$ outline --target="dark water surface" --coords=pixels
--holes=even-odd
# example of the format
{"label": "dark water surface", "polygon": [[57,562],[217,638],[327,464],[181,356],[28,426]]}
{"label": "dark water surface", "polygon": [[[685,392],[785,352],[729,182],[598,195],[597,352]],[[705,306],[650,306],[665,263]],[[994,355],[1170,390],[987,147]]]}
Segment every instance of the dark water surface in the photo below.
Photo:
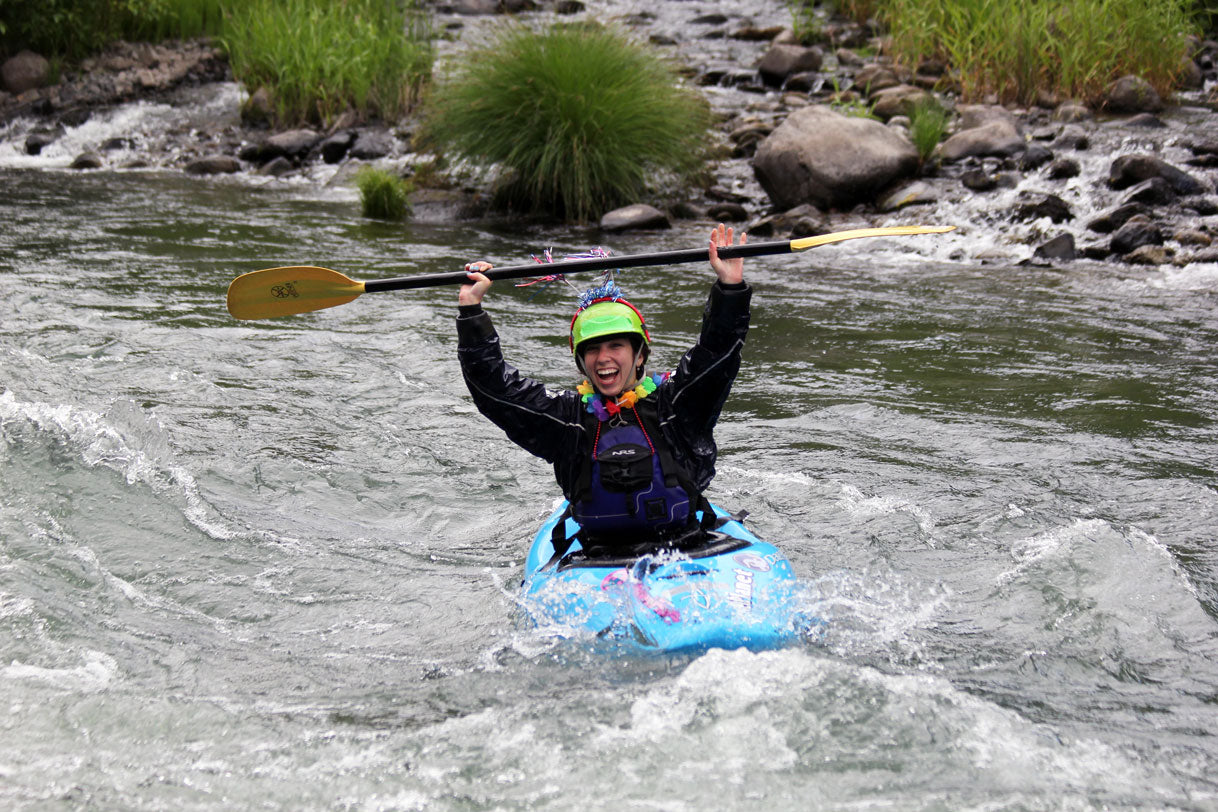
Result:
{"label": "dark water surface", "polygon": [[[367,295],[344,307],[275,321],[235,323],[224,310],[223,291],[236,273],[279,264],[321,264],[363,279],[454,270],[473,257],[518,263],[538,249],[583,250],[605,238],[573,230],[506,233],[472,226],[383,225],[361,220],[350,193],[234,180],[207,182],[154,172],[76,174],[0,168],[0,642],[0,806],[16,809],[668,809],[1218,809],[1218,496],[1216,492],[1218,267],[1133,270],[1082,264],[1067,271],[954,263],[936,238],[848,243],[804,256],[750,261],[756,309],[744,368],[720,426],[720,471],[710,494],[787,552],[831,625],[823,642],[766,654],[721,651],[675,659],[605,658],[516,627],[512,602],[529,535],[555,502],[549,469],[513,447],[472,409],[455,365],[455,289]],[[563,335],[574,297],[559,288],[518,290],[499,282],[488,300],[512,360],[558,388],[576,383]],[[672,364],[694,337],[711,271],[688,267],[629,272],[622,282],[652,321],[658,365]],[[709,224],[613,240],[618,253],[702,246]]]}

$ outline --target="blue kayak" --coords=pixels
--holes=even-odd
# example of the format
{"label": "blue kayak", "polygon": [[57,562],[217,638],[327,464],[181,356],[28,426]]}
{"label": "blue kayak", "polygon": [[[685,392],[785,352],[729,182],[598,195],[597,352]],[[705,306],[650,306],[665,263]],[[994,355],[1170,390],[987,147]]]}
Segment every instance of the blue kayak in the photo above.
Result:
{"label": "blue kayak", "polygon": [[537,532],[526,560],[521,599],[524,617],[544,633],[575,639],[598,639],[655,652],[697,652],[712,648],[765,650],[791,645],[807,634],[811,624],[801,616],[799,586],[789,561],[776,547],[755,537],[741,522],[715,506],[721,525],[696,547],[659,551],[635,557],[587,558],[575,536],[580,527],[567,517],[564,530],[572,540],[570,548],[557,562],[554,558],[553,532],[567,509],[563,502]]}

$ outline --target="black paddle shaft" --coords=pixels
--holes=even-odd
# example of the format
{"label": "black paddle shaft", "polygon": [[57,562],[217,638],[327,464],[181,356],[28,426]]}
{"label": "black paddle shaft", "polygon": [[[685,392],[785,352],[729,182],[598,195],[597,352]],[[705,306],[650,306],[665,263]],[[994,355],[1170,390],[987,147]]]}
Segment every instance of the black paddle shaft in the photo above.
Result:
{"label": "black paddle shaft", "polygon": [[[552,263],[542,263],[494,268],[484,274],[492,280],[522,278],[597,271],[625,268],[688,263],[709,261],[709,249],[691,249],[614,257],[602,257],[566,260]],[[365,281],[364,286],[365,292],[400,290],[468,283],[469,278],[464,271]],[[721,259],[728,259],[788,253],[792,251],[790,240],[721,247],[718,252]]]}

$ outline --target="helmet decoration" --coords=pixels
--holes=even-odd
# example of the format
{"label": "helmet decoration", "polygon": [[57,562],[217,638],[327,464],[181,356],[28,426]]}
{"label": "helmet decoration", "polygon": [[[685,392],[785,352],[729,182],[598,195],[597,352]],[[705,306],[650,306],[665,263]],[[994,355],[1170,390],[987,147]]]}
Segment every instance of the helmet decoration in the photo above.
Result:
{"label": "helmet decoration", "polygon": [[571,321],[569,332],[569,345],[578,362],[578,350],[585,342],[608,336],[625,334],[639,337],[643,347],[649,347],[650,339],[643,315],[635,306],[625,299],[619,286],[611,279],[599,286],[588,290],[581,296],[577,310]]}

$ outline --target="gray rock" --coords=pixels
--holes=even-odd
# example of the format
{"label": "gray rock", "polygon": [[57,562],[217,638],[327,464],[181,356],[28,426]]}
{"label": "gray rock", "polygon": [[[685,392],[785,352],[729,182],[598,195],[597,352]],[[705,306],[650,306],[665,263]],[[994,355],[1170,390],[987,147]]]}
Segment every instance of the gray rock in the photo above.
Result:
{"label": "gray rock", "polygon": [[1157,112],[1163,109],[1163,103],[1157,91],[1145,80],[1138,76],[1128,75],[1117,80],[1107,89],[1103,105],[1106,111],[1119,114],[1131,114],[1147,112]]}
{"label": "gray rock", "polygon": [[44,147],[54,143],[58,136],[48,133],[33,133],[27,137],[24,147],[27,155],[39,155]]}
{"label": "gray rock", "polygon": [[1030,220],[1045,217],[1056,223],[1062,222],[1073,219],[1073,215],[1065,202],[1059,196],[1048,194],[1032,194],[1026,196],[1015,209],[1015,218],[1019,220]]}
{"label": "gray rock", "polygon": [[265,146],[269,153],[268,159],[282,155],[295,160],[303,158],[322,139],[319,133],[309,129],[296,129],[275,134],[266,139]]}
{"label": "gray rock", "polygon": [[1135,216],[1146,216],[1149,210],[1141,204],[1134,203],[1122,205],[1103,213],[1094,219],[1087,223],[1087,228],[1092,231],[1105,234],[1114,232]]}
{"label": "gray rock", "polygon": [[238,160],[230,156],[222,155],[211,155],[192,161],[183,168],[187,174],[202,175],[231,174],[240,171],[241,166]]}
{"label": "gray rock", "polygon": [[1164,241],[1163,235],[1157,225],[1142,217],[1136,217],[1127,222],[1114,233],[1110,241],[1110,248],[1113,253],[1124,255],[1128,254],[1140,247],[1147,245],[1161,245]]}
{"label": "gray rock", "polygon": [[1077,255],[1074,237],[1068,233],[1064,233],[1053,238],[1037,247],[1034,252],[1034,257],[1039,259],[1065,261],[1073,261]]}
{"label": "gray rock", "polygon": [[988,192],[998,187],[998,179],[996,175],[981,168],[974,168],[965,171],[960,177],[962,185],[971,190],[977,192]]}
{"label": "gray rock", "polygon": [[789,209],[804,203],[811,203],[823,209],[847,207],[872,200],[879,192],[900,180],[914,175],[919,164],[917,151],[908,139],[875,120],[845,116],[825,106],[813,105],[794,112],[761,143],[753,160],[754,174],[777,208]]}
{"label": "gray rock", "polygon": [[4,88],[14,94],[20,94],[26,91],[44,87],[50,82],[50,63],[43,56],[28,50],[23,50],[3,63],[0,67]]}
{"label": "gray rock", "polygon": [[926,90],[907,84],[900,84],[879,91],[872,95],[873,105],[873,113],[882,119],[887,120],[899,115],[908,115],[919,102],[933,98]]}
{"label": "gray rock", "polygon": [[1076,123],[1086,121],[1092,118],[1090,110],[1084,105],[1076,101],[1066,101],[1059,105],[1055,110],[1053,114],[1054,120],[1066,123]]}
{"label": "gray rock", "polygon": [[321,142],[320,151],[324,162],[328,164],[338,163],[345,157],[356,139],[356,132],[345,130],[333,134]]}
{"label": "gray rock", "polygon": [[1212,237],[1199,229],[1191,228],[1182,228],[1173,233],[1171,238],[1182,245],[1207,247],[1211,245],[1213,241]]}
{"label": "gray rock", "polygon": [[283,156],[280,156],[265,164],[258,169],[258,174],[266,176],[280,177],[294,170],[294,166],[290,160]]}
{"label": "gray rock", "polygon": [[1057,180],[1062,180],[1076,177],[1080,175],[1081,171],[1081,167],[1078,161],[1068,158],[1056,159],[1050,164],[1046,173],[1049,178]]}
{"label": "gray rock", "polygon": [[1114,189],[1124,189],[1152,178],[1162,178],[1177,195],[1195,195],[1210,191],[1199,180],[1155,156],[1143,154],[1123,155],[1115,160],[1109,170],[1108,185]]}
{"label": "gray rock", "polygon": [[667,215],[652,206],[645,204],[633,204],[609,212],[602,216],[599,226],[603,231],[616,233],[631,230],[654,229],[667,229],[672,227]]}
{"label": "gray rock", "polygon": [[70,169],[96,169],[100,168],[104,165],[101,156],[94,152],[84,152],[77,156],[70,165]]}
{"label": "gray rock", "polygon": [[274,115],[274,103],[269,89],[264,86],[256,90],[241,106],[240,114],[244,123],[254,126],[265,126],[272,122]]}
{"label": "gray rock", "polygon": [[1125,255],[1125,261],[1131,264],[1157,266],[1164,265],[1170,262],[1170,256],[1167,250],[1161,245],[1149,244],[1137,247]]}
{"label": "gray rock", "polygon": [[360,160],[374,160],[386,156],[392,152],[394,145],[393,137],[388,132],[381,130],[363,130],[359,134],[350,150],[350,157]]}
{"label": "gray rock", "polygon": [[1178,200],[1178,196],[1163,178],[1153,177],[1130,188],[1123,201],[1125,203],[1137,203],[1149,206],[1163,206],[1172,205]]}
{"label": "gray rock", "polygon": [[1017,161],[1018,168],[1025,171],[1032,171],[1053,160],[1053,153],[1046,147],[1038,143],[1027,144],[1023,152],[1019,154]]}
{"label": "gray rock", "polygon": [[738,203],[725,201],[712,204],[707,208],[706,213],[707,217],[718,222],[741,222],[748,219],[748,213],[744,206]]}
{"label": "gray rock", "polygon": [[762,59],[758,67],[759,72],[764,83],[773,87],[781,87],[787,78],[794,74],[819,70],[823,61],[823,53],[819,48],[780,44],[771,46]]}
{"label": "gray rock", "polygon": [[829,233],[831,226],[829,219],[818,209],[810,204],[804,204],[782,213],[769,215],[754,223],[747,229],[750,235],[765,237],[781,234],[790,239],[795,239]]}
{"label": "gray rock", "polygon": [[939,156],[946,162],[954,162],[966,157],[982,157],[986,156],[1009,157],[1022,152],[1025,148],[1025,142],[1013,126],[1005,122],[996,120],[955,134],[941,144],[938,149]]}

